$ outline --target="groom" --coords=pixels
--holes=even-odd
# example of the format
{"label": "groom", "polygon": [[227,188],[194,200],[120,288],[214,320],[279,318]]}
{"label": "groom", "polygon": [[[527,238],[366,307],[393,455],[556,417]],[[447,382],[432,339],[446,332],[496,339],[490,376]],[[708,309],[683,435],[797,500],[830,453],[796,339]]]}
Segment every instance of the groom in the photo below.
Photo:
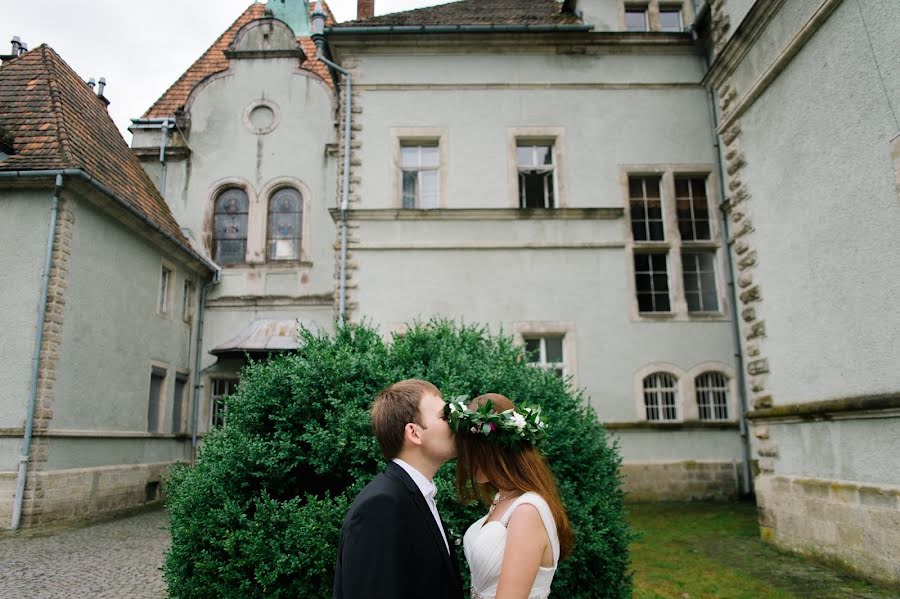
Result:
{"label": "groom", "polygon": [[434,499],[436,490],[432,479],[442,464],[457,456],[453,434],[444,418],[444,402],[438,389],[429,382],[411,379],[393,384],[379,393],[372,408],[372,425],[375,436],[388,463],[386,470],[374,478],[357,496],[343,522],[335,572],[333,599],[458,599],[463,595],[455,549],[440,518]]}

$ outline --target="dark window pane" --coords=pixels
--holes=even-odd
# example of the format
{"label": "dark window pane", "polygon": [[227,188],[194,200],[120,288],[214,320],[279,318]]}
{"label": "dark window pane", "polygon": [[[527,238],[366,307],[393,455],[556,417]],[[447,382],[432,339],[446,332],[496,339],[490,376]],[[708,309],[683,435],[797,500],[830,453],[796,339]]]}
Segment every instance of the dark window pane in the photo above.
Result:
{"label": "dark window pane", "polygon": [[665,312],[670,311],[670,305],[669,296],[666,294],[656,294],[654,297],[654,311]]}
{"label": "dark window pane", "polygon": [[406,209],[411,209],[416,208],[416,199],[418,183],[418,171],[403,171],[402,192],[402,207]]}
{"label": "dark window pane", "polygon": [[651,265],[654,271],[661,271],[665,272],[667,263],[665,253],[657,253],[653,254],[649,254]]}
{"label": "dark window pane", "polygon": [[652,295],[639,293],[637,297],[639,310],[641,312],[650,312],[654,311],[654,307]]}
{"label": "dark window pane", "polygon": [[664,240],[664,230],[662,221],[657,220],[653,220],[649,222],[649,240],[660,241]]}
{"label": "dark window pane", "polygon": [[242,189],[233,188],[223,191],[215,201],[213,227],[214,241],[213,245],[214,253],[214,259],[225,264],[242,263],[245,258],[249,201],[246,193]]}
{"label": "dark window pane", "polygon": [[244,262],[246,251],[246,240],[221,240],[216,243],[215,248],[216,260],[223,264],[234,264]]}
{"label": "dark window pane", "polygon": [[650,264],[650,254],[636,254],[634,257],[635,271],[645,271],[649,270]]}
{"label": "dark window pane", "polygon": [[539,208],[552,207],[553,196],[552,193],[552,173],[533,171],[527,171],[519,173],[520,195],[520,205],[524,208]]}
{"label": "dark window pane", "polygon": [[546,362],[551,363],[563,363],[563,337],[549,337],[545,339]]}
{"label": "dark window pane", "polygon": [[636,286],[638,293],[652,293],[652,279],[651,275],[640,273],[636,275]]}
{"label": "dark window pane", "polygon": [[159,428],[159,411],[161,394],[165,376],[165,371],[154,368],[151,374],[150,388],[148,402],[148,432],[158,432]]}
{"label": "dark window pane", "polygon": [[527,360],[529,362],[540,362],[540,339],[525,339],[525,345]]}

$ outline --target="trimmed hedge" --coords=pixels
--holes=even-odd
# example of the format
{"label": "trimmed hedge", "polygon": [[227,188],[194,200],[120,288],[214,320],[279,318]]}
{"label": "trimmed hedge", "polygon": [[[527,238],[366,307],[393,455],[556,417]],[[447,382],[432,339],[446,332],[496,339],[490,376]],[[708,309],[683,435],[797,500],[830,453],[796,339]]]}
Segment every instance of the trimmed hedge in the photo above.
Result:
{"label": "trimmed hedge", "polygon": [[[344,326],[331,335],[299,331],[302,350],[245,367],[236,395],[227,398],[227,426],[208,433],[194,467],[175,467],[166,483],[172,545],[165,558],[164,573],[170,595],[177,598],[211,597],[330,598],[334,564],[342,517],[358,491],[385,466],[370,428],[368,409],[376,393],[393,382],[412,377],[430,380],[448,396],[499,392],[516,401],[540,404],[550,427],[542,448],[555,474],[576,536],[574,553],[561,564],[553,583],[554,595],[574,599],[631,597],[628,549],[630,536],[624,516],[617,447],[608,443],[602,428],[581,392],[572,392],[556,375],[525,365],[522,349],[506,336],[491,336],[484,328],[438,320],[412,326],[407,333],[386,344],[376,329],[366,325]],[[469,524],[485,513],[482,505],[460,506],[453,490],[454,463],[450,461],[436,476],[440,509],[452,535],[461,536]]]}

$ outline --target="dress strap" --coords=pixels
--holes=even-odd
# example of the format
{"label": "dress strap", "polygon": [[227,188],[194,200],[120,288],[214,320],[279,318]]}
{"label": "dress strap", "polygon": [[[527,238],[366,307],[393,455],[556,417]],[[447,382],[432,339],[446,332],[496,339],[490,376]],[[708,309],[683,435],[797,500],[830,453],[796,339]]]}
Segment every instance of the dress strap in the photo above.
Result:
{"label": "dress strap", "polygon": [[533,506],[538,510],[551,543],[553,555],[554,565],[558,564],[560,553],[560,547],[556,524],[548,503],[539,494],[532,492],[526,492],[514,501],[505,512],[499,521],[506,527],[513,513],[517,507],[523,504],[528,504]]}

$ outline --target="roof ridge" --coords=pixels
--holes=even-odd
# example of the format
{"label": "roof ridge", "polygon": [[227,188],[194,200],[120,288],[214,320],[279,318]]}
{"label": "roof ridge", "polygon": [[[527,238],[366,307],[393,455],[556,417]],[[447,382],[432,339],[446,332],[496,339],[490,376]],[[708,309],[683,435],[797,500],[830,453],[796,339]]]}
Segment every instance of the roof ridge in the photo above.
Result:
{"label": "roof ridge", "polygon": [[32,51],[40,51],[41,60],[47,73],[47,80],[54,120],[56,125],[55,130],[59,145],[59,152],[64,163],[71,165],[73,161],[69,135],[65,122],[57,77],[56,65],[52,59],[55,51],[44,42]]}

